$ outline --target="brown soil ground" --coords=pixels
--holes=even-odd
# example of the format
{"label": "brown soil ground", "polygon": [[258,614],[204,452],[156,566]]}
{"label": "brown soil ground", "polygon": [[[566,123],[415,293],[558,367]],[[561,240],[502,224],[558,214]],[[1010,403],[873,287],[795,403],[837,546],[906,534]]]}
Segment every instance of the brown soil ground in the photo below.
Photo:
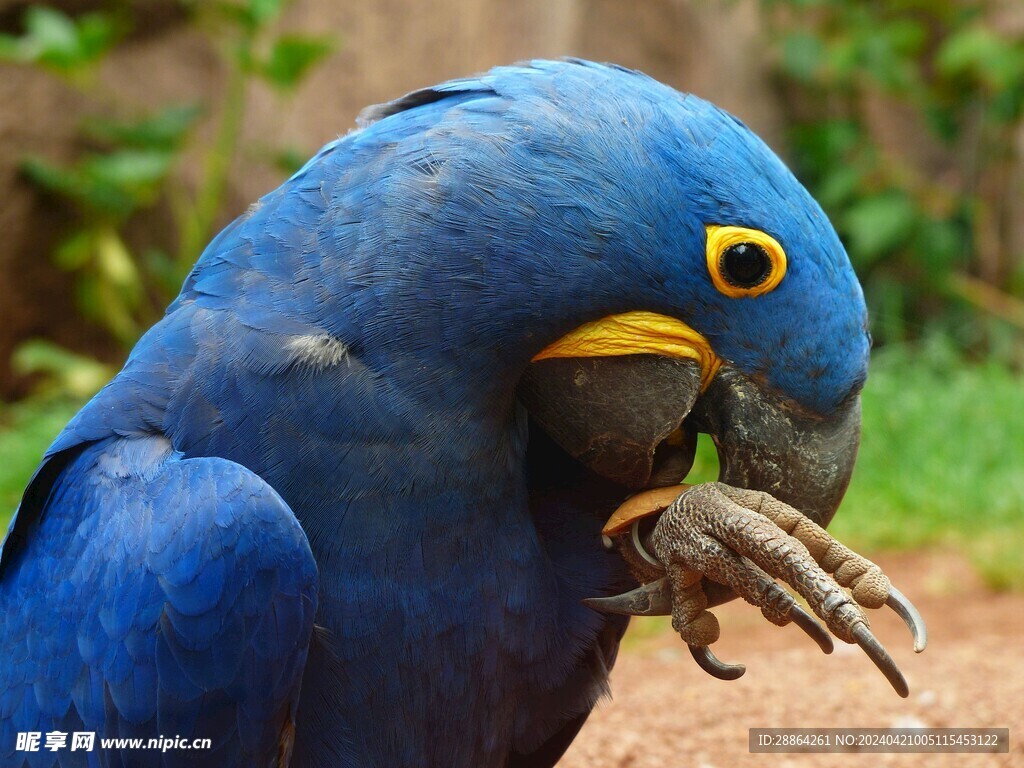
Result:
{"label": "brown soil ground", "polygon": [[[901,621],[888,610],[872,612],[873,630],[903,670],[912,689],[909,699],[900,699],[859,648],[837,641],[835,653],[826,656],[794,626],[779,628],[767,623],[756,609],[738,601],[713,609],[722,624],[722,637],[713,649],[722,661],[746,663],[747,673],[738,681],[724,682],[709,677],[695,665],[681,641],[661,619],[635,619],[612,675],[613,698],[600,704],[559,766],[564,768],[697,768],[841,766],[845,768],[884,766],[1024,766],[1024,594],[996,594],[986,589],[963,558],[954,553],[919,553],[875,558],[897,587],[913,600],[928,622],[929,642],[926,652],[915,656],[910,637]],[[1010,754],[749,754],[747,729],[755,727],[1009,727]]]}

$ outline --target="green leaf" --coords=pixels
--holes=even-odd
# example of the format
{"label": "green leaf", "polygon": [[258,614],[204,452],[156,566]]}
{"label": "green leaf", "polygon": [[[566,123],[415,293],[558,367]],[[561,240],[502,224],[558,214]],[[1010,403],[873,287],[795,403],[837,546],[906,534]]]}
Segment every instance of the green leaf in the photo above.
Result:
{"label": "green leaf", "polygon": [[248,5],[248,10],[250,18],[259,26],[263,26],[277,19],[283,10],[287,0],[249,0]]}
{"label": "green leaf", "polygon": [[131,346],[138,338],[141,331],[123,295],[117,288],[94,273],[88,272],[81,275],[75,284],[76,294],[81,308],[84,314],[102,325],[119,341],[127,347]]}
{"label": "green leaf", "polygon": [[192,129],[204,110],[200,104],[172,106],[138,120],[128,121],[97,117],[87,120],[83,125],[83,133],[88,137],[113,144],[148,149],[172,150],[179,147]]}
{"label": "green leaf", "polygon": [[272,85],[282,90],[288,90],[294,88],[315,64],[334,50],[334,43],[330,38],[293,35],[285,35],[278,39],[273,46],[269,55],[259,68],[259,73]]}
{"label": "green leaf", "polygon": [[78,398],[89,397],[101,388],[109,379],[113,372],[111,368],[91,358],[80,355],[49,341],[38,339],[22,343],[16,350],[11,359],[12,370],[23,375],[40,374],[54,380],[59,390],[66,395]]}
{"label": "green leaf", "polygon": [[892,49],[902,56],[913,57],[919,56],[928,39],[928,33],[923,23],[918,19],[910,17],[902,17],[888,21],[885,25],[883,31],[889,42]]}
{"label": "green leaf", "polygon": [[76,197],[83,184],[81,176],[74,168],[63,168],[37,155],[29,155],[22,160],[20,168],[22,173],[32,182],[46,191],[69,197]]}
{"label": "green leaf", "polygon": [[918,220],[917,209],[911,201],[901,193],[893,191],[861,200],[847,210],[843,219],[843,228],[848,238],[851,255],[862,266],[870,265],[882,256],[903,244],[911,234]]}
{"label": "green leaf", "polygon": [[94,232],[89,229],[83,229],[75,232],[60,243],[54,253],[54,261],[60,268],[71,271],[83,268],[89,263],[94,252]]}
{"label": "green leaf", "polygon": [[140,274],[130,252],[118,232],[111,227],[104,227],[96,235],[96,264],[99,276],[103,281],[116,288],[135,306],[142,291],[142,282]]}
{"label": "green leaf", "polygon": [[996,122],[1011,123],[1016,121],[1024,108],[1024,86],[1014,88],[1007,88],[997,93],[991,104],[989,113]]}
{"label": "green leaf", "polygon": [[19,37],[4,35],[0,36],[0,60],[24,63],[37,63],[66,74],[89,65],[100,58],[111,48],[118,38],[123,26],[115,15],[99,12],[86,14],[74,19],[56,9],[34,5],[27,9],[24,16],[25,33]]}
{"label": "green leaf", "polygon": [[27,157],[22,164],[22,171],[32,182],[49,192],[70,199],[87,212],[126,217],[139,208],[152,204],[159,193],[159,187],[172,167],[175,155],[167,151],[126,149],[103,155],[89,155],[73,167],[61,167],[37,156]]}
{"label": "green leaf", "polygon": [[859,73],[861,67],[860,58],[860,52],[856,41],[847,35],[842,35],[829,42],[827,49],[827,67],[832,76],[839,84],[846,85]]}
{"label": "green leaf", "polygon": [[996,93],[1011,89],[1024,88],[1024,46],[1018,41],[1011,41],[1001,36],[994,30],[979,25],[969,27],[952,34],[943,44],[936,58],[936,66],[942,74],[952,77],[971,77]]}
{"label": "green leaf", "polygon": [[[243,29],[252,34],[272,24],[279,18],[285,7],[290,0],[221,0],[213,2],[205,1],[209,7],[220,18]],[[203,7],[204,0],[191,0],[191,4],[199,8]]]}
{"label": "green leaf", "polygon": [[87,212],[94,213],[99,212],[116,215],[125,215],[133,209],[133,201],[122,190],[98,183],[76,168],[63,168],[37,156],[30,156],[22,162],[21,171],[29,180],[45,191],[58,196],[66,198]]}
{"label": "green leaf", "polygon": [[60,11],[42,6],[30,6],[27,10],[25,16],[26,37],[30,41],[41,59],[51,58],[54,63],[61,60],[71,63],[80,55],[80,46],[78,30],[74,22],[66,15]]}
{"label": "green leaf", "polygon": [[98,183],[118,188],[128,193],[148,197],[147,192],[164,180],[172,165],[174,158],[172,153],[162,150],[123,149],[108,154],[92,156],[82,163],[82,169],[86,177]]}
{"label": "green leaf", "polygon": [[85,61],[94,61],[106,54],[121,37],[126,30],[127,24],[123,18],[112,14],[97,12],[83,15],[77,19],[80,57]]}
{"label": "green leaf", "polygon": [[992,49],[999,45],[999,39],[992,30],[979,25],[965,28],[954,32],[944,41],[936,57],[936,64],[940,72],[947,75],[964,74],[983,66],[982,62],[990,57]]}

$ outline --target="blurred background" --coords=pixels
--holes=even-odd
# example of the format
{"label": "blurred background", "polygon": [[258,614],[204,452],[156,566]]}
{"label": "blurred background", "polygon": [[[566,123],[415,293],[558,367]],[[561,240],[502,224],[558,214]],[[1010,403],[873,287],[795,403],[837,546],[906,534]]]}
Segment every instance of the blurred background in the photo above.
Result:
{"label": "blurred background", "polygon": [[[45,446],[76,409],[117,370],[136,338],[157,319],[208,240],[255,198],[273,188],[322,144],[350,130],[360,109],[424,85],[530,57],[573,55],[618,62],[714,101],[739,116],[782,155],[825,208],[842,236],[867,293],[877,349],[865,397],[862,454],[846,506],[834,525],[841,538],[866,552],[945,548],[963,554],[992,589],[1024,588],[1024,209],[1024,4],[1011,0],[856,2],[852,0],[475,0],[351,2],[332,0],[74,0],[40,3],[0,0],[0,499],[0,519],[9,514]],[[704,472],[713,473],[713,458],[703,450]]]}

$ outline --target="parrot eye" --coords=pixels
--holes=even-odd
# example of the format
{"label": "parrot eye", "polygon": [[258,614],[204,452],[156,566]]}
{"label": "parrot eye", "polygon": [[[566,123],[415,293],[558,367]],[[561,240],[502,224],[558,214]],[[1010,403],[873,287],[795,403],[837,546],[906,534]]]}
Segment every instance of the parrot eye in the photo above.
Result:
{"label": "parrot eye", "polygon": [[764,232],[743,227],[708,225],[706,250],[707,266],[716,289],[730,297],[752,297],[768,293],[780,283],[786,272],[787,262],[785,253],[778,241]]}
{"label": "parrot eye", "polygon": [[738,288],[752,288],[764,282],[770,274],[772,266],[769,256],[763,248],[755,243],[747,243],[732,244],[722,252],[719,264],[719,271],[723,278],[732,285]]}

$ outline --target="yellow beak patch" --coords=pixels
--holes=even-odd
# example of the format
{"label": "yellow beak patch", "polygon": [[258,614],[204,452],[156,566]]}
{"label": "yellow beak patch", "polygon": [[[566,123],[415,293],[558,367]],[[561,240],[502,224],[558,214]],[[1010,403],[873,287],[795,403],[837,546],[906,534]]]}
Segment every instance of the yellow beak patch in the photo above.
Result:
{"label": "yellow beak patch", "polygon": [[695,360],[701,365],[702,390],[708,386],[723,361],[712,350],[706,338],[678,319],[646,311],[634,311],[610,316],[584,324],[547,347],[534,357],[533,361],[552,358],[601,357],[641,354],[650,354]]}

